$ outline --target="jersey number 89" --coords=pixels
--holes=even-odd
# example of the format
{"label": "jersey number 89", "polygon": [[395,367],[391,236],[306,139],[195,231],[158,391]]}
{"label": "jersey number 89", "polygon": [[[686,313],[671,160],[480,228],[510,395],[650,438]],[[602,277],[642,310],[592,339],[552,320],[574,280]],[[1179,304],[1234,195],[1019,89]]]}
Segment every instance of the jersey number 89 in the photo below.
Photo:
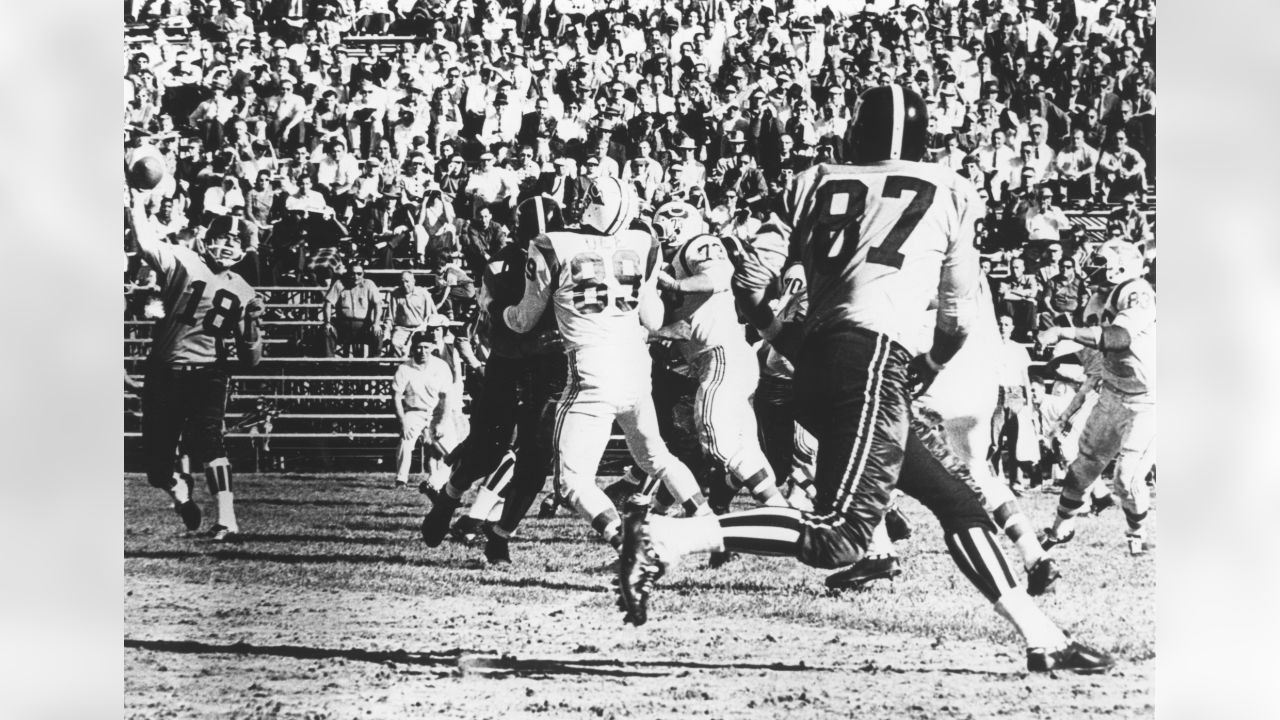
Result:
{"label": "jersey number 89", "polygon": [[601,255],[595,252],[585,252],[574,255],[569,264],[572,283],[572,301],[576,310],[584,315],[601,313],[610,302],[610,286],[607,281],[610,274],[621,287],[621,293],[612,299],[613,306],[624,312],[634,310],[638,304],[638,299],[643,278],[639,256],[631,250],[619,250],[614,252],[608,267]]}

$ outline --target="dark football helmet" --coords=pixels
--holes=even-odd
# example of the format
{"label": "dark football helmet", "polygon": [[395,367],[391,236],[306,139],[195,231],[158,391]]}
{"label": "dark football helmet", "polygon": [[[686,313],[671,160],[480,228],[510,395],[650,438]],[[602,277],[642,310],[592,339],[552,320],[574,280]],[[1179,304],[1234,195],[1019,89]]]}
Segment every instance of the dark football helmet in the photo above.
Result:
{"label": "dark football helmet", "polygon": [[853,163],[867,163],[885,160],[898,160],[919,161],[926,155],[929,119],[927,106],[922,97],[913,90],[895,85],[886,85],[868,89],[859,96],[845,135],[846,158]]}
{"label": "dark football helmet", "polygon": [[564,230],[565,226],[560,205],[551,197],[544,195],[535,195],[519,203],[516,208],[515,240],[526,247],[537,235]]}

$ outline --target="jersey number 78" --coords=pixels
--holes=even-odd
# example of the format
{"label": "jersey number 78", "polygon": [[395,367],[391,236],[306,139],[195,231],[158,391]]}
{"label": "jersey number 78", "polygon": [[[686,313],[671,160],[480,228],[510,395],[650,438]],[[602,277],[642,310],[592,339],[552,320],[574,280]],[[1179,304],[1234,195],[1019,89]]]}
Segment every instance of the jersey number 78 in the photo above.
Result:
{"label": "jersey number 78", "polygon": [[[861,238],[861,219],[865,211],[869,188],[863,181],[853,178],[835,178],[821,184],[816,190],[814,200],[816,212],[811,221],[811,241],[815,268],[837,272],[844,268],[857,251]],[[914,230],[934,200],[937,186],[914,176],[892,175],[885,179],[882,196],[892,198],[901,198],[906,190],[914,192],[912,199],[883,241],[867,251],[868,262],[901,269],[904,258],[899,249]]]}

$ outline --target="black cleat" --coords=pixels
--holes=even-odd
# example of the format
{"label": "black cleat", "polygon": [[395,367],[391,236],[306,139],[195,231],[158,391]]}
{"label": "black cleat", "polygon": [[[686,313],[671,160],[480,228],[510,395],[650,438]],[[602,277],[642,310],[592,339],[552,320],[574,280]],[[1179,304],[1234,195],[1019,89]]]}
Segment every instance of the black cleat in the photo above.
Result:
{"label": "black cleat", "polygon": [[889,537],[892,542],[896,542],[910,538],[913,532],[913,529],[909,521],[903,513],[895,506],[890,508],[885,515],[886,530]]}
{"label": "black cleat", "polygon": [[623,507],[628,499],[639,490],[638,486],[627,481],[625,477],[611,484],[603,490],[604,494],[608,497],[615,507],[619,508]]}
{"label": "black cleat", "polygon": [[718,568],[736,559],[738,556],[737,554],[729,551],[717,551],[711,553],[708,559],[708,567],[713,569]]}
{"label": "black cleat", "polygon": [[423,480],[418,487],[419,492],[424,495],[434,504],[440,496],[440,492],[431,486],[428,480]]}
{"label": "black cleat", "polygon": [[1039,540],[1042,547],[1046,552],[1056,546],[1065,544],[1073,540],[1075,536],[1074,530],[1065,536],[1059,537],[1055,534],[1052,528],[1046,528],[1040,533]]}
{"label": "black cleat", "polygon": [[183,503],[174,503],[174,508],[181,518],[186,528],[190,532],[194,532],[199,529],[202,521],[202,513],[198,504],[193,500],[189,500]]}
{"label": "black cleat", "polygon": [[239,532],[219,524],[212,527],[208,532],[208,536],[211,541],[217,543],[239,542]]}
{"label": "black cleat", "polygon": [[1098,515],[1115,505],[1115,499],[1113,494],[1109,493],[1100,497],[1096,496],[1092,496],[1090,502],[1090,514],[1094,515]]}
{"label": "black cleat", "polygon": [[1061,575],[1053,559],[1046,556],[1037,561],[1028,572],[1027,583],[1027,593],[1031,596],[1040,596],[1050,591]]}
{"label": "black cleat", "polygon": [[666,565],[656,556],[648,530],[647,520],[649,505],[633,499],[628,502],[622,528],[622,547],[619,566],[618,587],[619,596],[618,607],[625,612],[624,622],[639,626],[647,622],[647,605],[652,585],[665,574]]}
{"label": "black cleat", "polygon": [[1057,670],[1069,671],[1079,674],[1098,674],[1107,672],[1114,667],[1115,661],[1108,653],[1088,647],[1076,641],[1070,641],[1067,645],[1058,650],[1050,652],[1029,649],[1027,653],[1027,667],[1030,672],[1047,672]]}
{"label": "black cleat", "polygon": [[464,516],[454,523],[449,532],[450,536],[455,540],[466,544],[470,544],[480,537],[485,522],[468,515]]}
{"label": "black cleat", "polygon": [[555,517],[559,504],[554,496],[549,496],[542,501],[537,515],[539,519],[549,519]]}
{"label": "black cleat", "polygon": [[441,492],[422,521],[421,532],[423,541],[430,547],[436,547],[440,545],[449,529],[450,522],[453,514],[461,502]]}
{"label": "black cleat", "polygon": [[879,579],[893,579],[903,574],[898,560],[895,556],[882,556],[880,557],[865,557],[850,567],[828,576],[825,582],[828,589],[836,591],[849,590],[861,590],[873,581]]}
{"label": "black cleat", "polygon": [[485,557],[489,565],[510,564],[509,543],[509,538],[503,537],[496,534],[494,526],[486,524],[483,528],[483,534],[486,540],[484,550]]}

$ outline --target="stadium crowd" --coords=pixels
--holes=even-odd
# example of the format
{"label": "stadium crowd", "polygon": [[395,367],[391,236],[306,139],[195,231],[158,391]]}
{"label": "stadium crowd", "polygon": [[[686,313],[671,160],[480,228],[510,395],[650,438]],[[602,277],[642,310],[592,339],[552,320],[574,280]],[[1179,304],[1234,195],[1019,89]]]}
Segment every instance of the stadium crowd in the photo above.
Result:
{"label": "stadium crowd", "polygon": [[[198,246],[202,228],[221,215],[232,217],[247,254],[236,269],[254,286],[327,286],[334,314],[344,315],[354,269],[422,270],[418,280],[438,292],[416,306],[412,276],[398,300],[367,291],[349,306],[365,314],[347,324],[398,326],[432,315],[449,295],[465,299],[491,257],[510,240],[513,207],[538,192],[557,199],[572,224],[599,176],[612,175],[634,186],[646,214],[675,199],[700,208],[714,232],[746,241],[781,205],[789,177],[817,162],[840,162],[853,102],[864,88],[893,82],[914,89],[927,99],[931,112],[930,159],[974,181],[988,205],[979,240],[997,311],[1010,318],[1009,339],[1047,360],[1032,343],[1038,328],[1086,322],[1085,260],[1101,236],[1134,242],[1155,269],[1155,228],[1143,207],[1152,197],[1155,166],[1155,5],[1149,0],[844,0],[710,0],[674,3],[565,0],[511,2],[462,0],[136,0],[126,2],[125,150],[151,144],[161,152],[170,172],[150,194],[151,221],[170,242]],[[158,288],[135,256],[127,269],[131,317],[143,317]],[[1035,377],[1022,396],[1040,416],[1038,398],[1064,396],[1052,379]]]}

